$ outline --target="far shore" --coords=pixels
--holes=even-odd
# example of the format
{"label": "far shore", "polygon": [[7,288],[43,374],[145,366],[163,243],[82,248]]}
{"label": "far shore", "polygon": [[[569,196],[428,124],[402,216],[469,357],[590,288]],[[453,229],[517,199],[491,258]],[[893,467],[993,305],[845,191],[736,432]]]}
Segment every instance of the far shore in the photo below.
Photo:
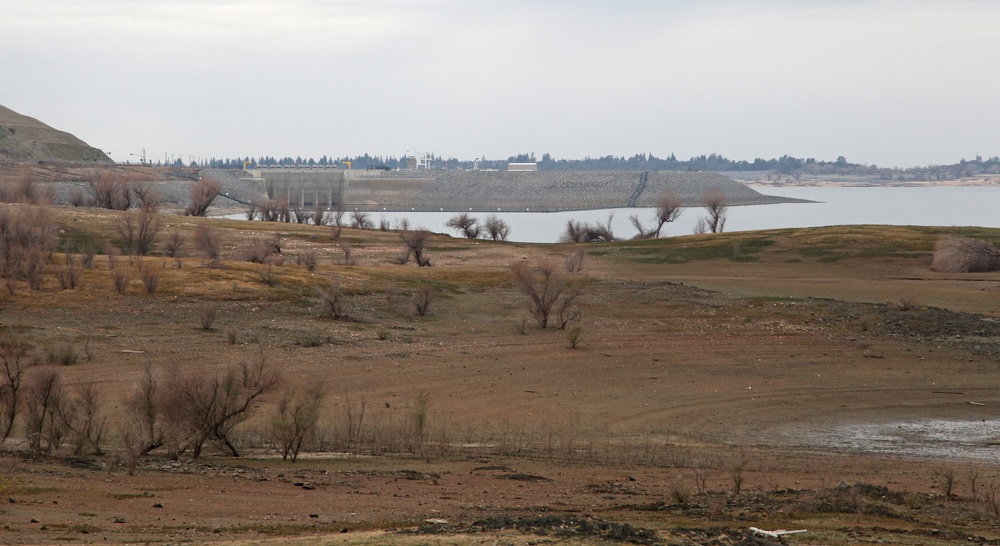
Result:
{"label": "far shore", "polygon": [[1000,175],[947,180],[923,181],[886,181],[871,179],[859,179],[855,181],[839,180],[825,180],[820,178],[795,181],[788,180],[776,181],[759,181],[745,182],[748,187],[755,188],[798,187],[949,187],[972,186],[1000,186]]}

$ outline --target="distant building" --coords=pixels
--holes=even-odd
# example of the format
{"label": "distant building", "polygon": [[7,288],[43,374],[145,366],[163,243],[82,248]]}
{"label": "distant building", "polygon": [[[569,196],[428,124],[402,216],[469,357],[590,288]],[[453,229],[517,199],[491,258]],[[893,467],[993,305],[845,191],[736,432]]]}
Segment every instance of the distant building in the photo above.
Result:
{"label": "distant building", "polygon": [[509,163],[507,168],[508,172],[537,172],[537,162],[531,162],[529,163]]}

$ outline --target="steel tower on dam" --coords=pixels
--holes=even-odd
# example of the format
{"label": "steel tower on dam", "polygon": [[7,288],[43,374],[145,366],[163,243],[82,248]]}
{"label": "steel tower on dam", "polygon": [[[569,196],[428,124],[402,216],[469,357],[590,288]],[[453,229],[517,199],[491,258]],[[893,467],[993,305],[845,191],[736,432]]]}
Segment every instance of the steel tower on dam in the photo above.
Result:
{"label": "steel tower on dam", "polygon": [[328,207],[359,208],[363,209],[390,206],[398,206],[409,202],[409,197],[433,178],[427,173],[412,171],[400,171],[400,175],[378,171],[354,170],[316,167],[318,168],[260,168],[248,170],[261,193],[274,200],[286,199],[290,207],[310,207],[318,204]]}

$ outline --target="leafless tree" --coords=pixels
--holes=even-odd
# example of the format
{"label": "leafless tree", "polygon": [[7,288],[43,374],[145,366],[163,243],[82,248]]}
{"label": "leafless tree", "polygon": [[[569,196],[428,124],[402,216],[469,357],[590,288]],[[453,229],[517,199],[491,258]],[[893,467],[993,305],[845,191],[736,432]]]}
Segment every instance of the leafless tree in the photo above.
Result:
{"label": "leafless tree", "polygon": [[657,199],[656,206],[655,218],[657,225],[654,237],[659,238],[663,227],[667,223],[673,222],[678,218],[682,211],[683,201],[680,196],[668,191],[659,195]]}
{"label": "leafless tree", "polygon": [[160,229],[160,215],[156,212],[142,209],[137,212],[124,212],[118,219],[116,223],[116,229],[121,239],[122,247],[127,254],[140,256],[148,254],[152,249],[156,237]]}
{"label": "leafless tree", "polygon": [[399,234],[404,246],[401,255],[396,261],[397,263],[404,264],[408,262],[411,256],[412,256],[420,267],[432,266],[430,259],[424,255],[426,242],[430,235],[429,231],[421,229],[411,231],[404,231]]}
{"label": "leafless tree", "polygon": [[247,221],[252,221],[258,218],[260,206],[258,200],[251,200],[247,206],[245,213],[245,217]]}
{"label": "leafless tree", "polygon": [[308,271],[312,272],[316,269],[318,261],[316,249],[309,248],[304,250],[297,255],[297,260],[299,264],[304,266]]}
{"label": "leafless tree", "polygon": [[[514,287],[528,297],[528,310],[542,329],[547,327],[553,310],[558,308],[561,315],[571,316],[574,301],[579,293],[574,287],[570,286],[566,277],[558,267],[552,262],[543,262],[535,268],[525,263],[516,263],[511,268],[511,276]],[[570,319],[560,320],[560,327],[564,327]]]}
{"label": "leafless tree", "polygon": [[345,225],[345,210],[339,203],[331,216],[330,222],[334,229],[334,240],[338,239],[342,229]]}
{"label": "leafless tree", "polygon": [[162,198],[156,189],[150,182],[136,182],[131,185],[131,191],[134,197],[134,202],[139,209],[150,213],[158,211],[162,203]]}
{"label": "leafless tree", "polygon": [[280,196],[275,199],[275,208],[277,220],[278,222],[287,223],[291,222],[291,214],[289,206],[289,201],[287,196]]}
{"label": "leafless tree", "polygon": [[219,260],[221,249],[221,240],[220,236],[216,230],[206,225],[202,224],[195,229],[194,236],[194,241],[199,250],[210,260],[214,261]]}
{"label": "leafless tree", "polygon": [[295,223],[302,224],[308,224],[312,222],[313,216],[312,211],[307,210],[303,207],[296,207],[293,212],[294,218]]}
{"label": "leafless tree", "polygon": [[319,420],[320,412],[323,400],[326,396],[327,390],[323,382],[311,382],[307,387],[292,387],[287,390],[277,404],[276,413],[272,418],[271,425],[272,435],[281,448],[283,460],[290,458],[294,464],[306,440],[315,433]]}
{"label": "leafless tree", "polygon": [[200,180],[192,181],[189,188],[189,202],[188,206],[185,210],[185,215],[192,216],[205,216],[208,209],[222,191],[222,182],[211,178],[203,178]]}
{"label": "leafless tree", "polygon": [[68,400],[64,407],[62,417],[66,425],[70,443],[73,448],[73,455],[93,454],[101,456],[102,450],[101,446],[106,428],[106,417],[103,411],[102,402],[103,398],[97,388],[90,383],[79,388]]}
{"label": "leafless tree", "polygon": [[706,214],[704,217],[706,232],[719,233],[723,232],[727,218],[728,212],[727,198],[721,190],[715,189],[709,189],[703,196],[703,201]]}
{"label": "leafless tree", "polygon": [[433,288],[427,284],[419,285],[413,295],[413,303],[415,312],[420,316],[425,316],[429,309],[431,302],[433,299]]}
{"label": "leafless tree", "polygon": [[53,365],[37,369],[29,376],[25,388],[25,422],[29,448],[33,453],[49,453],[60,447],[67,432],[67,428],[64,418],[65,391],[58,371]]}
{"label": "leafless tree", "polygon": [[368,213],[364,211],[357,211],[357,210],[351,213],[351,227],[358,229],[368,230],[373,229],[374,225]]}
{"label": "leafless tree", "polygon": [[478,219],[465,212],[455,215],[446,222],[446,226],[453,228],[460,234],[469,239],[475,239],[479,237],[481,229],[478,223]]}
{"label": "leafless tree", "polygon": [[385,215],[381,215],[379,219],[378,227],[379,231],[385,232],[391,230],[391,223]]}
{"label": "leafless tree", "polygon": [[502,219],[495,215],[491,214],[484,220],[484,227],[486,232],[486,236],[495,241],[506,241],[511,231],[510,225]]}
{"label": "leafless tree", "polygon": [[128,210],[131,206],[131,190],[126,179],[114,173],[104,171],[94,172],[92,177],[88,179],[86,189],[95,207],[116,210]]}
{"label": "leafless tree", "polygon": [[322,226],[327,225],[329,219],[327,211],[321,201],[317,201],[314,206],[313,214],[312,218],[314,225],[318,226]]}
{"label": "leafless tree", "polygon": [[167,416],[174,420],[182,434],[179,451],[191,450],[192,457],[199,457],[207,443],[213,443],[232,456],[239,457],[239,451],[233,442],[232,435],[236,426],[250,418],[258,407],[262,397],[280,382],[280,374],[270,368],[263,349],[253,357],[220,372],[210,373],[201,368],[183,374],[178,373],[164,392],[167,399],[164,406],[171,409]]}
{"label": "leafless tree", "polygon": [[203,330],[209,330],[211,329],[218,314],[219,306],[213,303],[209,303],[202,306],[199,311],[199,324]]}
{"label": "leafless tree", "polygon": [[6,440],[12,432],[22,401],[22,381],[26,372],[32,361],[32,355],[34,348],[30,343],[16,336],[8,331],[0,337],[0,393],[0,432],[2,432],[2,440]]}
{"label": "leafless tree", "polygon": [[184,243],[184,237],[177,231],[173,231],[168,236],[163,247],[164,254],[168,257],[179,257],[181,249]]}
{"label": "leafless tree", "polygon": [[164,445],[164,434],[161,404],[161,393],[158,379],[150,365],[146,364],[136,386],[123,403],[122,420],[119,424],[119,437],[124,448],[126,462],[130,473],[134,472],[138,458]]}

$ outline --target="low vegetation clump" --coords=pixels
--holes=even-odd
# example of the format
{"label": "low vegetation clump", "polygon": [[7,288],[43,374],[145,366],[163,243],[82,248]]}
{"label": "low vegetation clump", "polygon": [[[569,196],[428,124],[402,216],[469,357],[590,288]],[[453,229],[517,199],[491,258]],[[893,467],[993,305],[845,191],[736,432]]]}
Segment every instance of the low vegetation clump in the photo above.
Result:
{"label": "low vegetation clump", "polygon": [[1000,251],[992,244],[983,240],[964,238],[953,237],[940,240],[937,244],[934,253],[931,269],[935,271],[957,273],[986,272],[1000,270]]}

